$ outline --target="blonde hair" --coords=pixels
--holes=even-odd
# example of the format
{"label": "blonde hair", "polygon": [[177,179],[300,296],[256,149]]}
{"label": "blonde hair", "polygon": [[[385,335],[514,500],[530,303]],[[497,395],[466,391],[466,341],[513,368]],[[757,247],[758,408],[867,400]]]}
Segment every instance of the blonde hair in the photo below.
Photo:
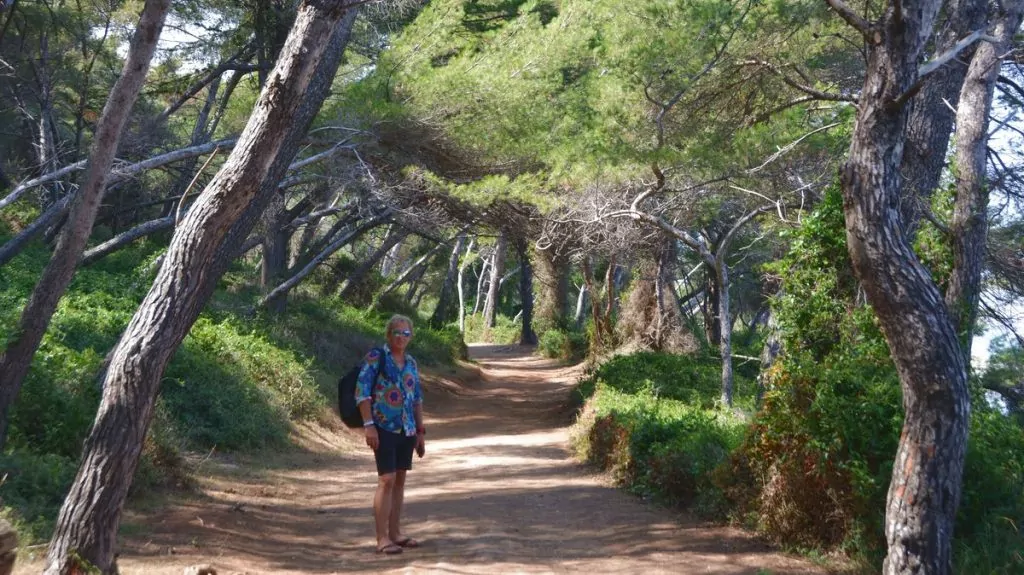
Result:
{"label": "blonde hair", "polygon": [[409,327],[410,331],[414,330],[413,329],[413,323],[411,319],[404,315],[398,314],[394,314],[389,320],[386,325],[385,331],[385,335],[389,336],[393,327],[400,323],[406,323]]}

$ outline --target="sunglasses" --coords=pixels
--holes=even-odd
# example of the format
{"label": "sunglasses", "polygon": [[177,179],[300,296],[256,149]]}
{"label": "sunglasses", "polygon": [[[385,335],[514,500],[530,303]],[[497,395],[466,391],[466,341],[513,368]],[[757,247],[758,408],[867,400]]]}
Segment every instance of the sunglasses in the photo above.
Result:
{"label": "sunglasses", "polygon": [[405,329],[406,330],[395,329],[391,332],[394,337],[402,336],[407,337],[411,337],[412,333],[411,330]]}

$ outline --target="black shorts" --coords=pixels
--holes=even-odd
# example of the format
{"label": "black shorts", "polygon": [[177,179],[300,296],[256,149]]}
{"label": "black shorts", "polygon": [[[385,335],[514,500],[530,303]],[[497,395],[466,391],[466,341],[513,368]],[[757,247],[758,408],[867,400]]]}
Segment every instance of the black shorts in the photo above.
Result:
{"label": "black shorts", "polygon": [[375,458],[378,475],[384,475],[396,472],[398,470],[411,470],[413,453],[415,448],[417,438],[408,436],[403,433],[394,433],[377,426],[379,445],[375,453]]}

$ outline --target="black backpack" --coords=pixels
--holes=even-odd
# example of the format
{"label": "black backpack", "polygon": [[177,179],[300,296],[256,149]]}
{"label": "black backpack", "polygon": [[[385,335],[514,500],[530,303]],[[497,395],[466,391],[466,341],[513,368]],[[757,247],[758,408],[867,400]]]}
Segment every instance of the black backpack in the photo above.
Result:
{"label": "black backpack", "polygon": [[[350,428],[358,428],[363,426],[363,420],[355,400],[355,394],[356,386],[363,363],[362,361],[346,373],[338,382],[338,395],[339,413],[344,424]],[[384,351],[380,349],[374,349],[378,352],[380,359],[377,364],[377,372],[375,379],[379,376],[381,365],[384,360]]]}

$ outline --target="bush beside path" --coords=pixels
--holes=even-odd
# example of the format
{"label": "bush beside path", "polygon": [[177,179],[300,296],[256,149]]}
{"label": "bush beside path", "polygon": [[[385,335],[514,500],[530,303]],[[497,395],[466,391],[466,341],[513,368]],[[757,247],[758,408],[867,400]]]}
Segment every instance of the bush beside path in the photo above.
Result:
{"label": "bush beside path", "polygon": [[[708,525],[651,504],[611,486],[606,478],[579,464],[570,454],[567,399],[580,372],[531,355],[527,348],[479,345],[470,348],[480,370],[464,367],[430,375],[426,384],[428,441],[426,458],[415,462],[407,491],[406,531],[424,544],[393,558],[374,554],[370,500],[374,483],[373,464],[358,434],[309,425],[302,430],[303,450],[259,456],[212,456],[195,462],[199,493],[175,497],[171,504],[138,502],[122,523],[121,573],[180,574],[187,566],[210,563],[221,573],[344,573],[355,572],[434,573],[705,573],[740,574],[825,573],[825,569],[808,561],[775,552],[742,530]],[[15,569],[18,575],[38,571],[39,563],[23,562]]]}

